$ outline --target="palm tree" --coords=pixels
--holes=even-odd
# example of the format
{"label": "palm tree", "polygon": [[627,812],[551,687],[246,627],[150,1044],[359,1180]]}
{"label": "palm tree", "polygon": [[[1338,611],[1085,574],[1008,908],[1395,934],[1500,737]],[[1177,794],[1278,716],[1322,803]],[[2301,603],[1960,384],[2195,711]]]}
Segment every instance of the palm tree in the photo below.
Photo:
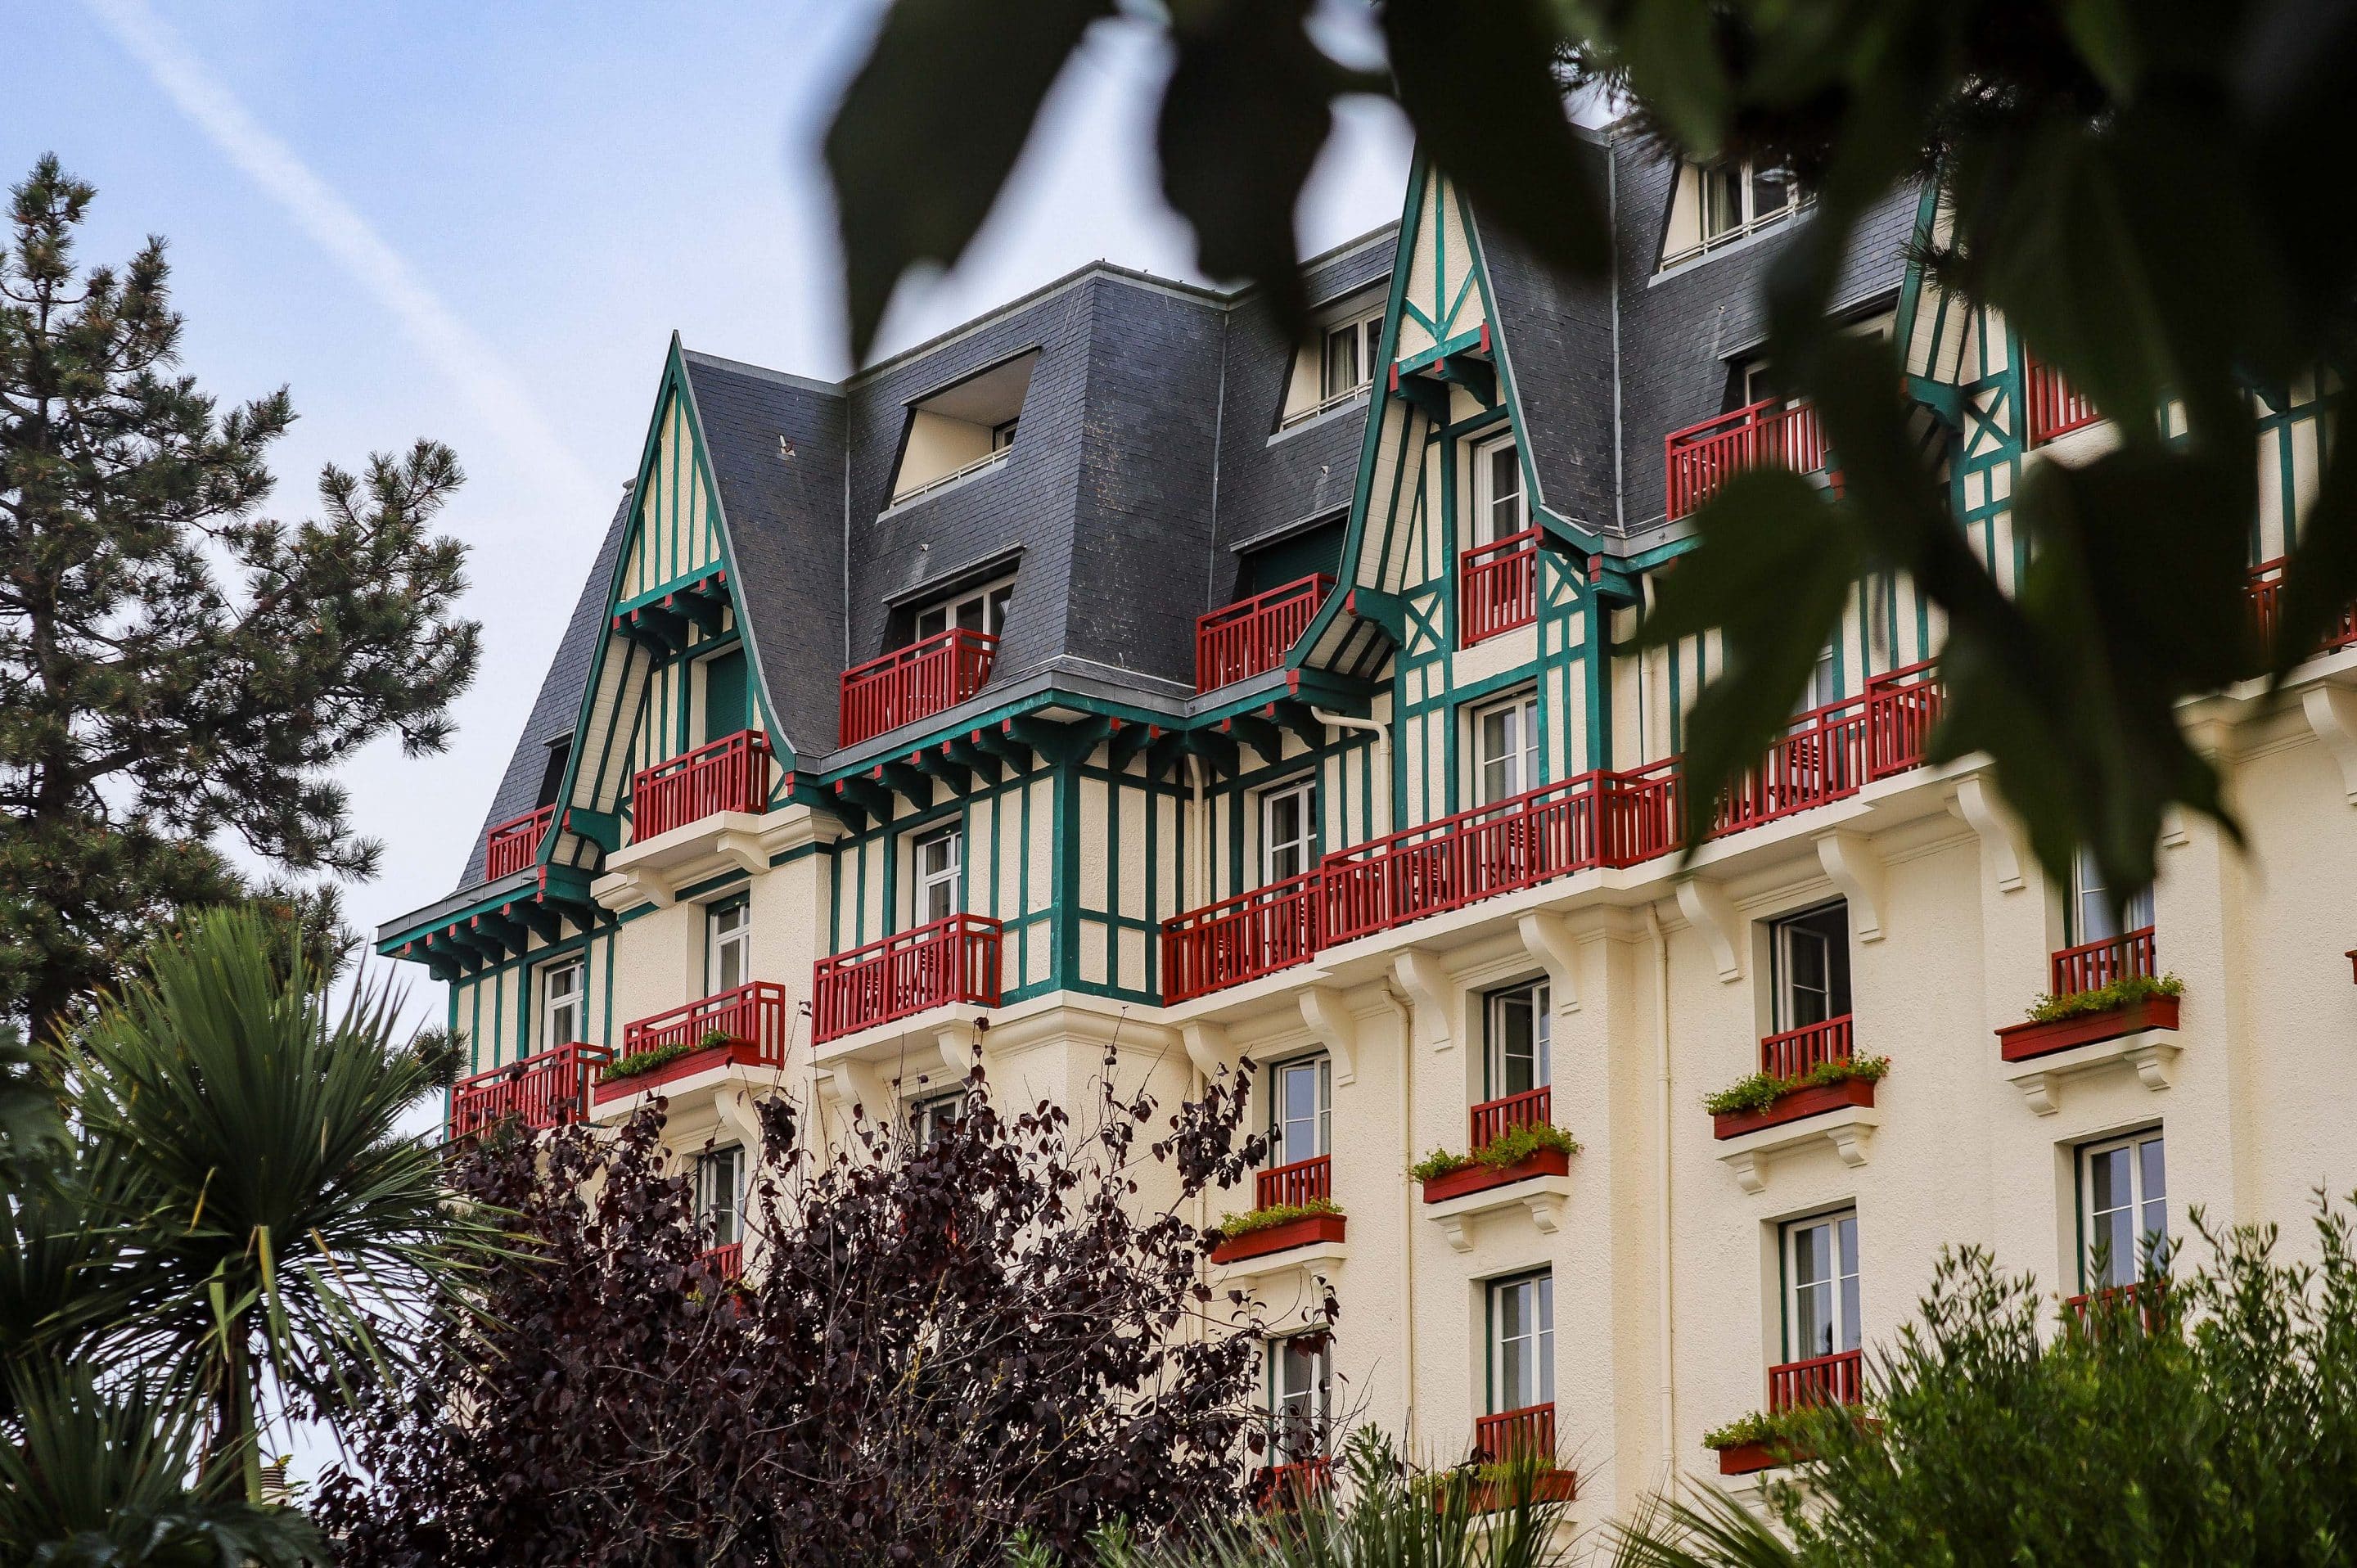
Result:
{"label": "palm tree", "polygon": [[409,1326],[437,1299],[454,1298],[499,1235],[486,1217],[461,1212],[446,1201],[438,1152],[429,1141],[399,1129],[405,1113],[439,1087],[437,1061],[396,1037],[397,996],[363,983],[339,1010],[330,1004],[326,970],[253,910],[204,912],[153,950],[147,975],[107,1004],[81,1034],[71,1076],[78,1132],[121,1172],[90,1197],[115,1251],[74,1294],[112,1359],[210,1412],[203,1455],[209,1471],[233,1461],[243,1470],[245,1497],[259,1500],[265,1390],[286,1414],[346,1408],[361,1384],[403,1366]]}

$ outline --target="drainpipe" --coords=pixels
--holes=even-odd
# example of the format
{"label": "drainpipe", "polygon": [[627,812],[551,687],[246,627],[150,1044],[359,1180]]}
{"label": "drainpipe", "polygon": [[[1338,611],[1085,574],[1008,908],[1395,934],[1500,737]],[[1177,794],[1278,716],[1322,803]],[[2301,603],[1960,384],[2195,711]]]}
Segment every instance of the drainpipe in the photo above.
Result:
{"label": "drainpipe", "polygon": [[1673,1476],[1675,1408],[1673,1287],[1674,1283],[1672,1201],[1671,1116],[1672,1080],[1669,1023],[1669,961],[1657,904],[1648,902],[1646,915],[1655,969],[1654,1023],[1658,1105],[1656,1178],[1657,1182],[1658,1326],[1661,1342],[1660,1419],[1663,1463],[1666,1476]]}
{"label": "drainpipe", "polygon": [[[1375,789],[1388,803],[1393,783],[1390,758],[1390,728],[1386,723],[1335,714],[1320,708],[1311,707],[1312,715],[1322,724],[1351,731],[1372,733],[1375,737],[1376,757]],[[1383,832],[1395,830],[1398,824],[1390,822],[1387,803],[1383,817]],[[1368,821],[1372,828],[1376,820],[1374,800],[1368,801]],[[1370,831],[1369,838],[1383,836],[1380,832]]]}
{"label": "drainpipe", "polygon": [[[1410,1182],[1401,1179],[1402,1253],[1405,1276],[1402,1297],[1404,1334],[1403,1359],[1405,1391],[1402,1442],[1403,1451],[1412,1455],[1417,1451],[1415,1421],[1417,1378],[1415,1313],[1416,1273],[1415,1259],[1416,1204]],[[1401,1169],[1404,1174],[1415,1162],[1413,1088],[1415,1067],[1412,1018],[1406,998],[1388,977],[1382,987],[1400,1029],[1402,1074],[1400,1102]]]}

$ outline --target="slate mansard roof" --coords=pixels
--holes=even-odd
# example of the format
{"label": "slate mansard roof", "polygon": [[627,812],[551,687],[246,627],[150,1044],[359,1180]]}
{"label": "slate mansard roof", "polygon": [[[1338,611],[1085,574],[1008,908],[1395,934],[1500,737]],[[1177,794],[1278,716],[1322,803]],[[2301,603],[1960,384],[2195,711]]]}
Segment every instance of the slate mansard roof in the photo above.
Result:
{"label": "slate mansard roof", "polygon": [[[1103,686],[1175,711],[1192,696],[1194,618],[1240,596],[1245,550],[1345,515],[1354,489],[1369,406],[1363,398],[1288,428],[1278,427],[1293,350],[1261,301],[1097,263],[834,385],[689,350],[681,357],[740,575],[737,589],[780,731],[772,742],[802,769],[825,771],[836,751],[838,673],[905,640],[911,599],[1012,568],[1016,585],[991,685]],[[1764,337],[1763,275],[1800,218],[1668,272],[1656,265],[1677,166],[1635,135],[1594,135],[1597,169],[1612,191],[1617,261],[1609,284],[1565,284],[1499,232],[1477,226],[1498,332],[1543,505],[1615,551],[1635,552],[1666,540],[1663,436],[1726,411],[1740,360]],[[1037,350],[1016,443],[1003,463],[895,506],[889,493],[912,403],[985,369]],[[486,819],[486,829],[533,810],[549,748],[576,724],[631,511],[624,497]],[[1918,197],[1900,190],[1878,207],[1856,239],[1835,307],[1864,312],[1897,295]],[[1399,261],[1395,223],[1304,263],[1313,303],[1379,295]],[[472,843],[461,892],[482,882],[484,839]]]}

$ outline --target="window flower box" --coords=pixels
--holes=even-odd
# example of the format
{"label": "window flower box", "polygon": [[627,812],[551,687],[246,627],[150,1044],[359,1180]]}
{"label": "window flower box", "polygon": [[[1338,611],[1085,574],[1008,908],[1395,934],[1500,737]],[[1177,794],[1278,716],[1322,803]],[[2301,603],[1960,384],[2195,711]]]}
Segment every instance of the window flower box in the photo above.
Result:
{"label": "window flower box", "polygon": [[1426,1177],[1423,1183],[1423,1202],[1436,1204],[1474,1193],[1500,1187],[1541,1176],[1566,1176],[1568,1173],[1569,1150],[1543,1148],[1514,1163],[1500,1166],[1475,1160],[1444,1175]]}
{"label": "window flower box", "polygon": [[2109,1041],[2150,1029],[2178,1030],[2179,1024],[2179,996],[2158,993],[2140,996],[2115,1006],[2049,1020],[2034,1020],[1996,1029],[2002,1059],[2010,1063],[2028,1060],[2082,1046]]}
{"label": "window flower box", "polygon": [[1809,1456],[1805,1452],[1795,1451],[1785,1442],[1764,1440],[1727,1444],[1717,1449],[1719,1474],[1729,1477],[1741,1476],[1806,1461]]}
{"label": "window flower box", "polygon": [[1340,1243],[1345,1238],[1345,1215],[1329,1205],[1326,1208],[1283,1218],[1269,1223],[1255,1223],[1264,1210],[1235,1218],[1225,1229],[1226,1233],[1211,1253],[1211,1261],[1219,1265],[1319,1243]]}
{"label": "window flower box", "polygon": [[1833,1083],[1806,1085],[1781,1094],[1766,1109],[1714,1112],[1714,1138],[1721,1141],[1847,1107],[1873,1107],[1877,1078],[1852,1077]]}

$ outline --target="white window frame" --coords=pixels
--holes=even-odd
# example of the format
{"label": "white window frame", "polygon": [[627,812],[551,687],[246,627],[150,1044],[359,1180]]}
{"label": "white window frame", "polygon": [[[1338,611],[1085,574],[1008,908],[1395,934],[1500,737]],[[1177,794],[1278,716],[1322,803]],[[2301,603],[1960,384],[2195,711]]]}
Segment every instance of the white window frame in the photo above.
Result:
{"label": "white window frame", "polygon": [[[1313,773],[1266,788],[1259,793],[1259,824],[1262,886],[1272,886],[1309,870],[1316,865],[1318,836],[1317,777]],[[1298,832],[1291,838],[1278,837],[1276,817],[1279,808],[1290,801],[1297,810]],[[1284,869],[1280,856],[1289,850],[1297,860],[1291,870]]]}
{"label": "white window frame", "polygon": [[922,1096],[910,1101],[908,1110],[908,1123],[912,1142],[920,1146],[930,1144],[964,1118],[967,1107],[967,1092],[963,1088]]}
{"label": "white window frame", "polygon": [[697,1216],[700,1224],[710,1226],[710,1246],[716,1247],[741,1242],[746,1235],[743,1210],[746,1183],[746,1155],[742,1145],[727,1144],[705,1152],[697,1160]]}
{"label": "white window frame", "polygon": [[2115,938],[2156,924],[2153,891],[2149,886],[2129,901],[2122,928],[2105,930],[2112,918],[2097,862],[2083,844],[2074,854],[2072,875],[2071,899],[2067,914],[2071,946]]}
{"label": "white window frame", "polygon": [[[1330,323],[1321,329],[1318,339],[1319,409],[1330,406],[1367,390],[1372,383],[1380,349],[1384,311],[1381,306]],[[1338,338],[1350,344],[1352,380],[1341,381],[1335,374],[1335,353]]]}
{"label": "white window frame", "polygon": [[1547,981],[1537,981],[1490,993],[1485,999],[1487,1057],[1485,1067],[1487,1099],[1493,1101],[1523,1091],[1508,1087],[1507,1020],[1516,1007],[1527,1007],[1531,1015],[1532,1066],[1533,1081],[1526,1087],[1529,1090],[1552,1084],[1551,989]]}
{"label": "white window frame", "polygon": [[[1469,714],[1473,793],[1479,805],[1489,806],[1541,787],[1536,687],[1526,687],[1505,698],[1476,705]],[[1488,743],[1489,720],[1502,715],[1507,720],[1501,732],[1501,749],[1492,754]],[[1491,784],[1492,767],[1499,767],[1504,789],[1493,791]]]}
{"label": "white window frame", "polygon": [[1016,578],[1010,575],[926,605],[917,612],[914,621],[914,640],[920,642],[962,626],[994,637],[1001,631]]}
{"label": "white window frame", "polygon": [[[1857,1210],[1852,1207],[1785,1222],[1780,1229],[1783,1351],[1787,1363],[1858,1349],[1862,1344],[1862,1316],[1860,1250]],[[1831,1273],[1805,1281],[1801,1277],[1802,1239],[1820,1236],[1830,1249]],[[1827,1333],[1823,1343],[1805,1342],[1802,1328],[1803,1293],[1816,1293],[1816,1306],[1826,1314]]]}
{"label": "white window frame", "polygon": [[[1775,171],[1758,167],[1753,160],[1743,159],[1695,165],[1696,231],[1703,236],[1696,251],[1706,252],[1786,220],[1813,201],[1813,194],[1788,172],[1781,181],[1770,177]],[[1736,173],[1736,210],[1730,221],[1715,231],[1712,226],[1711,182],[1715,174],[1730,168]],[[1761,208],[1762,187],[1782,185],[1783,199],[1774,207]]]}
{"label": "white window frame", "polygon": [[[546,1050],[583,1040],[587,1031],[587,965],[585,957],[578,953],[544,965],[540,972],[543,1046]],[[560,993],[559,979],[568,979],[570,983]],[[569,1019],[569,1026],[559,1027],[560,1017]]]}
{"label": "white window frame", "polygon": [[[1488,1343],[1487,1399],[1492,1415],[1555,1402],[1555,1337],[1552,1270],[1491,1282],[1488,1290],[1486,1339]],[[1518,1296],[1528,1305],[1530,1326],[1525,1333],[1508,1334],[1505,1322],[1507,1303]],[[1528,1376],[1520,1387],[1509,1374],[1509,1347],[1523,1346],[1523,1366]]]}
{"label": "white window frame", "polygon": [[[1473,447],[1473,490],[1475,511],[1471,534],[1471,547],[1480,548],[1529,530],[1531,514],[1528,478],[1521,462],[1517,439],[1511,435],[1478,442]],[[1510,495],[1501,493],[1496,485],[1496,468],[1499,457],[1508,458],[1515,487]],[[1497,515],[1501,505],[1509,505],[1508,514],[1502,520]]]}
{"label": "white window frame", "polygon": [[991,447],[994,454],[1009,450],[1014,443],[1019,424],[1019,414],[991,427]]}
{"label": "white window frame", "polygon": [[[1330,1436],[1331,1345],[1324,1334],[1298,1334],[1273,1338],[1268,1344],[1268,1385],[1271,1464],[1280,1465],[1303,1463],[1328,1456]],[[1305,1386],[1294,1387],[1287,1376],[1288,1361],[1308,1370]]]}
{"label": "white window frame", "polygon": [[[2079,1247],[2079,1269],[2082,1289],[2090,1293],[2135,1283],[2144,1276],[2147,1247],[2158,1233],[2158,1242],[2151,1262],[2157,1273],[2168,1272],[2168,1199],[2164,1128],[2153,1125],[2130,1133],[2082,1144],[2077,1156]],[[2095,1171],[2097,1160],[2124,1153],[2130,1189],[2127,1203],[2099,1211],[2096,1207]],[[2099,1214],[2133,1214],[2136,1228],[2129,1257],[2120,1257],[2115,1247],[2103,1259],[2103,1273],[2097,1273],[2097,1252],[2104,1239],[2098,1232]],[[2149,1190],[2156,1173],[2147,1166],[2147,1152],[2158,1165],[2159,1192]]]}
{"label": "white window frame", "polygon": [[[913,834],[909,842],[913,926],[929,925],[960,912],[963,901],[963,824],[953,822]],[[935,845],[948,844],[947,865],[928,869],[926,853]],[[943,908],[937,913],[931,908],[931,899],[939,891]]]}
{"label": "white window frame", "polygon": [[[706,932],[705,994],[716,995],[735,989],[751,981],[751,930],[749,899],[740,896],[716,902],[707,908]],[[733,983],[729,983],[728,969],[732,956],[737,971]]]}
{"label": "white window frame", "polygon": [[[1836,964],[1831,937],[1813,929],[1803,922],[1836,908],[1842,911],[1844,958],[1847,957],[1848,922],[1846,900],[1836,900],[1780,918],[1770,924],[1773,965],[1774,1032],[1781,1032],[1827,1021],[1849,1011],[1848,1007],[1835,1004],[1855,999],[1838,996],[1835,982]],[[1822,987],[1805,987],[1799,981],[1799,960],[1808,943],[1820,945],[1824,961]],[[1803,999],[1813,997],[1818,1016],[1803,1019]]]}
{"label": "white window frame", "polygon": [[[1320,1052],[1274,1063],[1269,1069],[1269,1125],[1273,1141],[1270,1165],[1286,1165],[1331,1153],[1331,1068],[1329,1057]],[[1297,1115],[1291,1097],[1298,1084],[1308,1083],[1313,1103],[1307,1115]],[[1287,1129],[1308,1127],[1312,1146],[1300,1148]]]}

